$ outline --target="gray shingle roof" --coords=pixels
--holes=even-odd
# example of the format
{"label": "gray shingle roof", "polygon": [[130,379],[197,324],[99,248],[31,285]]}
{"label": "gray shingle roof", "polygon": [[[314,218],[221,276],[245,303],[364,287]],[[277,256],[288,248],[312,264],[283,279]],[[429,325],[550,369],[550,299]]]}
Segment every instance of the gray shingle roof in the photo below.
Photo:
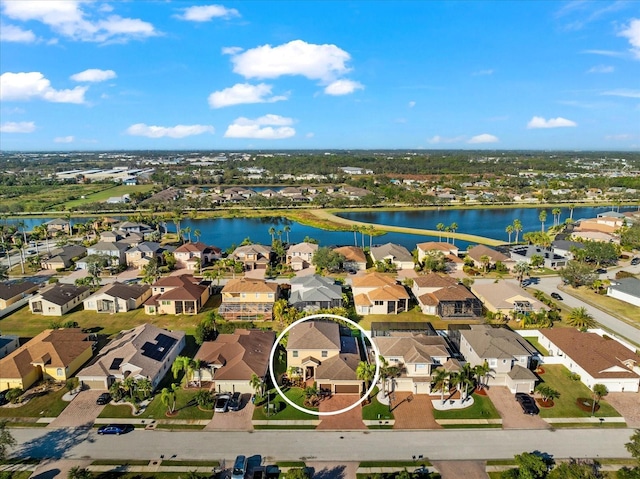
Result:
{"label": "gray shingle roof", "polygon": [[528,356],[534,354],[536,351],[525,339],[518,334],[505,328],[495,328],[485,325],[476,327],[472,326],[471,330],[461,331],[461,336],[465,339],[480,358],[512,358],[516,356]]}

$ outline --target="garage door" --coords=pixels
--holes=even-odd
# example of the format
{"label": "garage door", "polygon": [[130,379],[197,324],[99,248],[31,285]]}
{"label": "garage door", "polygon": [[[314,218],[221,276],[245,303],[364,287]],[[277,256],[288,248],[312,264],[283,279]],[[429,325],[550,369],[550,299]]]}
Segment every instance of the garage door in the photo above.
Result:
{"label": "garage door", "polygon": [[530,385],[529,383],[517,383],[516,386],[516,392],[530,393],[531,390]]}
{"label": "garage door", "polygon": [[336,385],[335,388],[335,393],[338,394],[359,394],[360,390],[358,385]]}

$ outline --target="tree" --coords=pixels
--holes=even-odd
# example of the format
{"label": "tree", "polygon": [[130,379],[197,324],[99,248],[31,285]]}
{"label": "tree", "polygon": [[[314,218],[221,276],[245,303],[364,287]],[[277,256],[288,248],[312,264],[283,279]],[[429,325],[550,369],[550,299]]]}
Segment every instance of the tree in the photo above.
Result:
{"label": "tree", "polygon": [[142,282],[146,284],[152,284],[156,282],[160,276],[159,267],[157,259],[154,257],[149,260],[149,262],[143,267],[143,275]]}
{"label": "tree", "polygon": [[432,391],[440,391],[442,404],[445,404],[444,395],[445,389],[447,388],[449,375],[447,371],[444,368],[440,367],[434,370],[432,377],[432,381],[430,386]]}
{"label": "tree", "polygon": [[284,475],[285,479],[310,479],[311,476],[306,468],[290,468]]}
{"label": "tree", "polygon": [[437,231],[440,232],[439,237],[439,241],[443,240],[442,239],[442,232],[445,228],[445,227],[444,223],[438,223],[436,226]]}
{"label": "tree", "polygon": [[195,340],[196,344],[201,345],[206,341],[211,341],[215,339],[217,335],[217,330],[214,318],[210,316],[207,316],[200,321],[196,328],[194,335]]}
{"label": "tree", "polygon": [[486,359],[482,364],[477,365],[472,369],[476,377],[477,384],[479,388],[483,388],[485,386],[484,381],[487,377],[491,371],[491,369]]}
{"label": "tree", "polygon": [[545,222],[547,218],[547,214],[546,210],[542,210],[539,214],[539,219],[541,222],[541,232],[544,232],[544,228]]}
{"label": "tree", "polygon": [[319,247],[312,259],[312,263],[316,266],[316,270],[320,271],[324,270],[331,271],[336,271],[340,269],[345,260],[344,256],[328,247]]}
{"label": "tree", "polygon": [[290,225],[286,224],[283,228],[284,233],[285,231],[286,237],[286,241],[288,245],[290,243],[289,234],[291,230],[291,229]]}
{"label": "tree", "polygon": [[442,272],[446,271],[446,259],[444,254],[442,251],[434,250],[429,250],[423,259],[422,265],[423,271],[438,272]]}
{"label": "tree", "polygon": [[79,466],[73,466],[69,471],[67,477],[69,479],[91,479],[93,476],[90,470],[86,468],[82,468]]}
{"label": "tree", "polygon": [[571,310],[567,319],[567,323],[571,326],[575,327],[581,330],[585,330],[596,327],[596,323],[593,317],[587,310],[585,307],[576,307]]}
{"label": "tree", "polygon": [[519,261],[514,265],[513,270],[519,283],[522,284],[523,279],[525,275],[530,275],[530,264],[525,261]]}
{"label": "tree", "polygon": [[375,376],[376,365],[374,363],[370,363],[366,361],[360,361],[357,367],[356,372],[356,378],[365,382],[365,389],[368,390],[371,382]]}
{"label": "tree", "polygon": [[577,460],[571,458],[569,462],[564,462],[559,464],[547,475],[547,479],[600,479],[605,477],[600,471],[600,466],[596,461],[583,459]]}
{"label": "tree", "polygon": [[560,393],[556,390],[546,384],[542,383],[535,386],[535,390],[542,398],[544,402],[552,401],[560,397]]}
{"label": "tree", "polygon": [[16,446],[17,442],[11,433],[7,428],[7,421],[0,421],[0,461],[3,461],[6,457],[8,449]]}
{"label": "tree", "polygon": [[534,268],[538,268],[543,266],[544,264],[544,258],[543,256],[538,254],[533,254],[530,259],[531,265]]}
{"label": "tree", "polygon": [[352,225],[351,228],[352,233],[353,231],[354,237],[354,244],[356,248],[358,246],[357,239],[357,235],[358,229],[357,225]]}
{"label": "tree", "polygon": [[560,277],[573,287],[575,288],[586,285],[591,285],[597,277],[594,272],[594,268],[584,263],[577,261],[571,260],[567,262],[566,267],[561,269],[559,272]]}
{"label": "tree", "polygon": [[523,229],[522,222],[518,219],[514,219],[513,224],[514,232],[516,233],[515,242],[516,243],[520,242],[519,241],[519,234]]}
{"label": "tree", "polygon": [[273,243],[275,239],[275,236],[276,230],[274,226],[271,226],[268,230],[269,235],[270,233],[271,238],[271,242]]}
{"label": "tree", "polygon": [[163,388],[161,392],[161,401],[164,406],[167,407],[169,414],[174,414],[176,406],[177,392],[179,388],[179,384],[173,383],[170,388]]}
{"label": "tree", "polygon": [[[458,228],[458,224],[454,222],[449,226],[449,227],[452,232],[455,233]],[[455,237],[452,236],[452,244],[455,244]]]}
{"label": "tree", "polygon": [[510,245],[511,243],[511,238],[514,231],[514,228],[512,224],[509,224],[505,229],[505,230],[508,234],[508,241]]}
{"label": "tree", "polygon": [[640,467],[640,429],[636,429],[634,433],[630,438],[629,442],[625,444],[625,447],[630,454],[638,461]]}
{"label": "tree", "polygon": [[596,405],[599,404],[600,400],[608,394],[608,388],[603,384],[598,383],[593,385],[592,390],[592,400],[593,398],[592,406],[592,410],[591,414],[594,415],[595,411]]}
{"label": "tree", "polygon": [[491,258],[487,255],[482,255],[479,259],[481,260],[480,261],[483,265],[485,273],[487,273],[488,272],[491,261]]}
{"label": "tree", "polygon": [[148,399],[153,391],[153,386],[151,380],[147,378],[141,378],[136,381],[136,390],[142,395],[142,399]]}
{"label": "tree", "polygon": [[514,456],[515,463],[517,464],[518,468],[507,471],[507,475],[503,473],[501,477],[505,478],[524,479],[541,479],[545,478],[548,469],[548,465],[540,455],[532,453],[525,452]]}
{"label": "tree", "polygon": [[256,397],[258,394],[263,397],[264,393],[264,381],[261,377],[254,373],[253,373],[251,377],[249,382],[251,387],[254,390]]}

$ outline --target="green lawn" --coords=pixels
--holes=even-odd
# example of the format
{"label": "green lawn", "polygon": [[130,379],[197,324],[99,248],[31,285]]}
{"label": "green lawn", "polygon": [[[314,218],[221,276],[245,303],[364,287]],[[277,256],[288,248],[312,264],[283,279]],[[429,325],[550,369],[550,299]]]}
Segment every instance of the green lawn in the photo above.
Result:
{"label": "green lawn", "polygon": [[177,392],[176,409],[179,414],[169,417],[166,416],[167,408],[161,401],[161,394],[159,390],[154,398],[141,415],[135,416],[131,415],[132,408],[127,405],[107,405],[102,411],[99,417],[104,418],[133,418],[135,417],[145,419],[169,419],[190,420],[211,419],[213,416],[213,411],[203,411],[198,408],[193,398],[200,389],[179,389]]}
{"label": "green lawn", "polygon": [[25,405],[15,408],[4,407],[0,408],[0,417],[11,417],[15,418],[26,417],[56,417],[66,408],[69,403],[61,399],[63,395],[68,391],[64,387],[57,391],[52,391],[45,393],[30,400]]}
{"label": "green lawn", "polygon": [[[436,316],[424,314],[418,310],[412,309],[409,311],[394,315],[387,315],[383,314],[377,315],[366,315],[359,321],[358,325],[370,332],[372,322],[429,322],[437,329],[448,329],[448,325],[451,323],[459,323],[459,321],[445,321]],[[479,323],[481,321],[469,321],[473,324]]]}
{"label": "green lawn", "polygon": [[597,308],[607,312],[620,319],[637,327],[640,326],[640,317],[637,313],[637,307],[633,305],[605,295],[601,295],[589,288],[584,287],[576,288],[567,287],[560,288],[565,292],[595,306]]}
{"label": "green lawn", "polygon": [[145,193],[153,189],[154,185],[150,184],[134,185],[130,186],[126,185],[102,185],[102,190],[89,194],[84,194],[85,198],[80,198],[68,201],[61,205],[55,205],[61,209],[65,209],[70,210],[80,205],[104,201],[111,197],[121,196],[125,194],[137,193],[140,192]]}
{"label": "green lawn", "polygon": [[435,419],[499,419],[500,415],[494,406],[489,397],[485,396],[481,396],[477,394],[473,394],[474,404],[471,406],[464,409],[460,409],[441,411],[434,409],[433,411]]}
{"label": "green lawn", "polygon": [[541,345],[536,337],[529,337],[525,336],[524,339],[527,340],[530,344],[536,348],[538,352],[539,352],[544,356],[548,356],[548,351],[543,347]]}
{"label": "green lawn", "polygon": [[[284,401],[278,394],[275,389],[270,391],[270,403],[275,405],[275,409],[276,413],[267,417],[266,412],[266,401],[256,405],[253,416],[253,420],[311,420],[318,419],[318,416],[305,413],[293,407]],[[288,388],[283,391],[287,397],[296,404],[303,406],[304,392],[302,388]],[[308,408],[308,409],[317,411],[317,408]]]}
{"label": "green lawn", "polygon": [[364,420],[374,420],[383,419],[385,420],[394,419],[393,413],[389,411],[389,406],[381,404],[377,399],[376,396],[378,392],[377,386],[372,393],[372,398],[371,403],[362,407],[362,416]]}
{"label": "green lawn", "polygon": [[[551,408],[540,408],[540,416],[544,418],[569,417],[590,417],[592,413],[581,410],[575,403],[578,397],[591,398],[591,391],[581,382],[570,379],[568,369],[561,365],[544,365],[545,374],[540,375],[543,382],[560,392],[560,397],[554,401],[555,405]],[[619,417],[620,415],[616,410],[603,399],[600,403],[600,410],[594,414],[598,417]]]}

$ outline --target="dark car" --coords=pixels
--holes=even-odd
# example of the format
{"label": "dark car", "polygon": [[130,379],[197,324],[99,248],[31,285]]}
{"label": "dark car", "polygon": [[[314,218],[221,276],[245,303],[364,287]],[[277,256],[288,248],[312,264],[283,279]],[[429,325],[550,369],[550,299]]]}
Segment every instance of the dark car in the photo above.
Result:
{"label": "dark car", "polygon": [[562,301],[563,299],[561,295],[555,292],[552,292],[550,295],[552,298],[557,300]]}
{"label": "dark car", "polygon": [[640,265],[640,258],[636,257],[631,260],[630,264],[635,266],[636,265]]}
{"label": "dark car", "polygon": [[595,273],[600,275],[601,274],[606,274],[607,272],[607,270],[603,268],[600,268],[595,270]]}
{"label": "dark car", "polygon": [[527,394],[523,393],[516,393],[515,397],[517,401],[520,405],[524,413],[530,415],[535,415],[539,413],[539,410],[533,398]]}
{"label": "dark car", "polygon": [[224,394],[219,394],[216,399],[214,408],[214,412],[217,412],[222,413],[227,412],[231,395],[227,393],[222,393]]}
{"label": "dark car", "polygon": [[96,402],[97,405],[104,405],[108,404],[111,400],[111,395],[107,392],[101,394],[100,395],[97,399]]}
{"label": "dark car", "polygon": [[134,429],[132,425],[116,424],[111,424],[103,426],[98,428],[97,433],[100,435],[119,435],[124,434]]}
{"label": "dark car", "polygon": [[237,411],[240,409],[241,403],[241,395],[239,392],[235,392],[231,397],[228,403],[228,410],[233,411]]}
{"label": "dark car", "polygon": [[7,390],[0,391],[0,406],[7,404],[9,402],[6,397],[7,392],[8,394],[9,389],[5,389]]}

